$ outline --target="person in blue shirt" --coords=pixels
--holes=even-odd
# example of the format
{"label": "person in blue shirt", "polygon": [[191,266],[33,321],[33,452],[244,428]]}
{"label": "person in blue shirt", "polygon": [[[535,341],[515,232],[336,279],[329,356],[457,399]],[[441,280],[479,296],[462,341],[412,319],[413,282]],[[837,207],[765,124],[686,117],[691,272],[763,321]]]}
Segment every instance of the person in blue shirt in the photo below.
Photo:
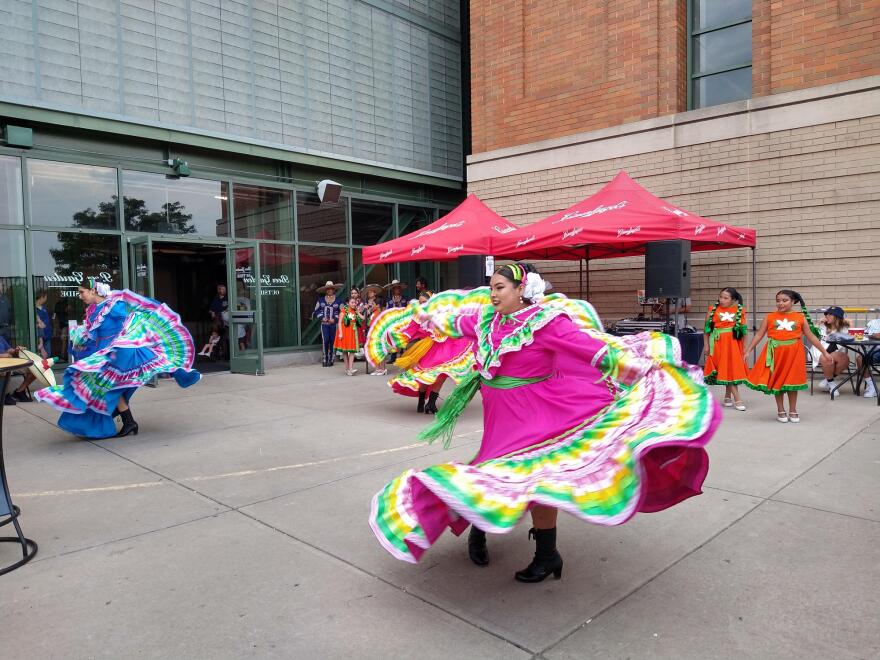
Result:
{"label": "person in blue shirt", "polygon": [[323,366],[328,368],[334,365],[334,343],[340,311],[341,303],[336,297],[336,292],[342,288],[343,284],[335,284],[331,281],[327,281],[325,285],[315,290],[319,294],[324,294],[324,298],[318,298],[313,313],[313,318],[320,320],[321,326]]}
{"label": "person in blue shirt", "polygon": [[45,306],[48,298],[48,294],[46,290],[39,290],[36,295],[36,306],[37,345],[38,349],[37,352],[44,358],[50,357],[52,346],[53,330],[51,316]]}

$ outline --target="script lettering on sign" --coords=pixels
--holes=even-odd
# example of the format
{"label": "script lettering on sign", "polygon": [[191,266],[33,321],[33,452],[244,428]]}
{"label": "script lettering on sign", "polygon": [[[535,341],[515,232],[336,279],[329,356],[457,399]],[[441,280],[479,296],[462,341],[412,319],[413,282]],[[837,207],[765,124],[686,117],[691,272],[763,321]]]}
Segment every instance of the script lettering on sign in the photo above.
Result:
{"label": "script lettering on sign", "polygon": [[447,254],[451,254],[460,251],[462,251],[464,247],[463,244],[461,245],[455,246],[451,246],[447,248]]}
{"label": "script lettering on sign", "polygon": [[411,256],[413,256],[419,254],[425,250],[425,245],[423,244],[418,247],[411,250]]}
{"label": "script lettering on sign", "polygon": [[695,228],[694,233],[695,236],[700,234],[706,229],[706,225],[704,224],[700,224]]}
{"label": "script lettering on sign", "polygon": [[662,207],[662,209],[668,212],[680,217],[687,217],[687,213],[679,209],[666,207]]}
{"label": "script lettering on sign", "polygon": [[512,226],[504,227],[500,227],[495,225],[491,228],[500,234],[506,234],[515,231],[516,227]]}
{"label": "script lettering on sign", "polygon": [[600,205],[593,209],[585,211],[574,211],[567,213],[560,218],[552,222],[552,224],[560,223],[572,219],[589,217],[607,212],[624,208],[628,203],[627,199],[611,206]]}
{"label": "script lettering on sign", "polygon": [[564,231],[562,235],[563,240],[574,237],[583,231],[584,227],[578,227],[571,230]]}
{"label": "script lettering on sign", "polygon": [[517,241],[516,246],[517,247],[521,247],[526,245],[535,240],[536,236],[532,235],[528,237],[528,238]]}
{"label": "script lettering on sign", "polygon": [[727,228],[726,226],[722,226],[717,229],[717,236],[721,236],[722,234],[726,232]]}
{"label": "script lettering on sign", "polygon": [[630,235],[637,233],[641,230],[641,226],[634,226],[636,227],[624,228],[618,229],[617,236],[620,237]]}
{"label": "script lettering on sign", "polygon": [[413,236],[409,237],[409,240],[412,240],[451,229],[460,227],[464,225],[465,221],[463,220],[456,223],[445,223],[433,229],[426,229]]}
{"label": "script lettering on sign", "polygon": [[73,271],[66,275],[55,272],[43,275],[42,278],[46,289],[51,289],[56,290],[58,296],[64,298],[74,298],[78,296],[78,290],[88,276],[94,277],[97,282],[108,284],[112,283],[112,274],[107,271],[101,271],[93,275],[87,275],[82,271]]}
{"label": "script lettering on sign", "polygon": [[393,254],[393,250],[389,249],[389,250],[381,252],[380,255],[380,260],[386,259],[387,258]]}

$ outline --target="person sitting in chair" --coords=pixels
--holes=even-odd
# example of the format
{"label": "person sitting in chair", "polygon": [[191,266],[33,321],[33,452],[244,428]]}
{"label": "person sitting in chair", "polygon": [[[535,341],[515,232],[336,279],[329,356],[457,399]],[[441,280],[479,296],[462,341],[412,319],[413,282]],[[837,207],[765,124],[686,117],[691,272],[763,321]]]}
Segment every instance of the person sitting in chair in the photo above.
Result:
{"label": "person sitting in chair", "polygon": [[[875,350],[871,356],[871,365],[863,364],[861,356],[856,357],[859,371],[865,379],[865,389],[863,396],[867,398],[876,398],[878,394],[869,373],[871,366],[880,364],[880,350]],[[873,340],[880,340],[880,318],[868,321],[865,331],[865,338]]]}
{"label": "person sitting in chair", "polygon": [[[28,388],[37,378],[29,371],[26,370],[21,372],[12,372],[23,376],[23,381],[19,388],[10,393],[3,392],[3,405],[15,405],[19,402],[27,402],[31,401]],[[0,335],[0,357],[5,358],[13,358],[20,357],[19,350],[23,347],[12,347],[7,341],[4,336]]]}

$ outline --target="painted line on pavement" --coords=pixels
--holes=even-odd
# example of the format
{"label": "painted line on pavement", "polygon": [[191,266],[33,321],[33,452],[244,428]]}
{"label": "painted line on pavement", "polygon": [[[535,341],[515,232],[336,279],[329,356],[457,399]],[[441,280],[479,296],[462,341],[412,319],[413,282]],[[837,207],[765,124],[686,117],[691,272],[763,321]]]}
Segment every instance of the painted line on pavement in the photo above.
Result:
{"label": "painted line on pavement", "polygon": [[[363,453],[295,464],[248,470],[212,475],[205,475],[179,479],[182,482],[199,482],[226,478],[248,476],[318,466],[340,462],[393,453],[427,446],[423,441],[409,445]],[[146,482],[99,487],[45,491],[25,493],[13,493],[14,497],[21,498],[70,495],[119,491],[159,486],[171,482],[163,480],[162,481]],[[474,431],[456,435],[455,437],[463,437],[475,433],[482,432],[482,428]]]}

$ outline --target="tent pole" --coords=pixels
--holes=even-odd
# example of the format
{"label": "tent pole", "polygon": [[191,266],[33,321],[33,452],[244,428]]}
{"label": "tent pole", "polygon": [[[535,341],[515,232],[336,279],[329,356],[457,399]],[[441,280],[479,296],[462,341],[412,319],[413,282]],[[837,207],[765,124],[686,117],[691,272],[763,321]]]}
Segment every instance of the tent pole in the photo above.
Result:
{"label": "tent pole", "polygon": [[[756,247],[751,247],[752,257],[752,303],[751,301],[752,309],[752,329],[753,337],[757,330],[756,320],[757,318],[757,298],[756,275]],[[756,349],[753,349],[752,354],[753,364],[756,357]]]}
{"label": "tent pole", "polygon": [[583,269],[583,260],[579,258],[579,284],[578,297],[583,300],[583,278],[584,274]]}
{"label": "tent pole", "polygon": [[590,258],[589,247],[585,247],[585,252],[586,276],[586,300],[589,301],[591,296],[590,275]]}

